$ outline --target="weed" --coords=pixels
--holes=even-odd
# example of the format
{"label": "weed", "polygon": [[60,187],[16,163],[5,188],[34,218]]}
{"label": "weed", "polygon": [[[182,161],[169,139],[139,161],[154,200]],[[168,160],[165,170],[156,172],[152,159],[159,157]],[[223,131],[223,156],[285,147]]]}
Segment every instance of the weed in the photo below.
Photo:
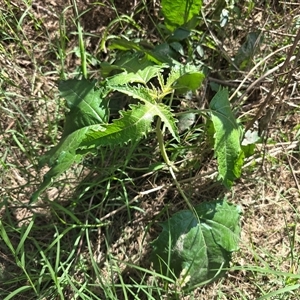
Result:
{"label": "weed", "polygon": [[[299,287],[298,264],[298,232],[297,191],[291,187],[287,174],[291,173],[297,187],[297,141],[288,141],[298,134],[297,112],[299,108],[294,95],[292,110],[276,123],[274,112],[264,125],[264,146],[257,131],[250,126],[257,118],[262,125],[261,114],[276,103],[269,100],[276,88],[291,81],[282,68],[285,49],[291,48],[291,39],[287,34],[283,43],[269,54],[266,40],[270,31],[264,24],[257,30],[253,27],[248,31],[239,29],[243,14],[248,18],[257,11],[251,0],[244,3],[216,1],[203,7],[203,14],[199,14],[200,0],[189,7],[181,1],[180,14],[173,8],[174,2],[162,1],[162,12],[157,10],[157,3],[140,2],[128,13],[117,1],[98,3],[88,6],[73,2],[72,7],[61,9],[55,18],[60,26],[56,33],[48,31],[46,39],[51,45],[44,57],[38,57],[36,49],[29,41],[43,30],[54,11],[20,1],[20,11],[16,12],[15,3],[6,3],[8,9],[1,15],[1,26],[5,26],[5,44],[1,44],[1,55],[9,62],[0,75],[2,94],[0,99],[1,129],[1,199],[0,293],[2,298],[91,299],[182,299],[187,297],[197,299],[296,299]],[[261,83],[261,94],[268,88],[270,78],[274,79],[274,89],[257,110],[242,111],[249,103],[257,103],[250,93]],[[101,14],[101,8],[108,14],[102,33],[86,27],[96,11]],[[38,173],[47,174],[27,206],[28,197],[37,181]],[[67,103],[62,109],[52,82],[59,79],[59,94]],[[293,119],[294,133],[285,134],[286,119]],[[267,5],[275,18],[281,6],[267,1]],[[243,35],[238,48],[232,36],[241,31]],[[269,129],[272,122],[283,127],[279,134]],[[240,206],[244,207],[243,228],[239,226]],[[148,14],[150,31],[140,23]],[[53,148],[38,162],[39,156],[53,144],[58,144]],[[219,183],[227,187],[227,203]],[[229,38],[228,26],[233,24],[234,34]],[[289,88],[282,88],[282,96],[287,95]],[[249,131],[242,132],[245,121]],[[159,18],[161,12],[165,18],[163,23]],[[241,177],[244,158],[246,163]],[[11,40],[16,40],[13,50]],[[243,116],[238,121],[235,114]],[[52,89],[44,89],[50,83]],[[257,149],[266,153],[263,157]],[[227,270],[228,275],[220,280]]]}

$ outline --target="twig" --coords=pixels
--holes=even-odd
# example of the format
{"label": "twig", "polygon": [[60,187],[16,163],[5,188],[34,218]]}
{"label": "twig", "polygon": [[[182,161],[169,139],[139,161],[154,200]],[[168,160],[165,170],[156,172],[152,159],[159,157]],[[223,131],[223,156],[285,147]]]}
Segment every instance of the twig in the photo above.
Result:
{"label": "twig", "polygon": [[292,44],[289,44],[271,53],[264,58],[252,68],[246,76],[242,81],[239,86],[231,96],[229,100],[231,101],[236,95],[243,86],[245,83],[259,66],[261,65],[271,57],[279,52],[292,46]]}
{"label": "twig", "polygon": [[[268,71],[259,78],[250,84],[246,90],[239,98],[236,102],[239,103],[244,98],[247,93],[257,85],[262,82],[265,78],[275,72],[283,66],[284,62],[282,62],[282,63],[276,66],[270,70]],[[293,57],[292,56],[291,61],[295,59],[295,57]]]}
{"label": "twig", "polygon": [[[140,192],[126,205],[124,205],[102,217],[99,222],[101,222],[116,214],[126,208],[133,203],[139,201],[137,200],[145,195],[164,189],[167,189],[176,186],[176,182],[168,184],[164,184],[146,191]],[[295,141],[289,144],[288,142],[279,144],[281,146],[268,151],[269,155],[275,156],[282,153],[282,149],[286,151],[291,150],[299,146],[299,141]],[[178,184],[181,184],[190,182],[201,179],[207,179],[217,177],[218,173],[217,171],[211,171],[204,174],[200,174],[196,176],[181,180],[177,180]],[[263,158],[261,157],[260,153],[257,154],[252,156],[247,159],[245,165],[244,163],[243,169],[245,169],[253,164],[253,160],[258,163],[261,162]],[[288,146],[283,149],[284,144]],[[272,146],[274,145],[270,145],[270,147]],[[187,203],[186,201],[183,202]]]}
{"label": "twig", "polygon": [[296,175],[290,159],[289,155],[286,151],[286,150],[283,146],[282,144],[282,148],[286,155],[288,162],[291,172],[292,176],[297,187],[299,194],[300,192],[300,186]]}
{"label": "twig", "polygon": [[219,48],[222,54],[227,61],[238,71],[240,71],[238,67],[235,64],[227,53],[222,44],[210,28],[207,21],[205,16],[202,10],[201,11],[202,17],[209,32],[211,37],[212,37],[214,41]]}
{"label": "twig", "polygon": [[[274,80],[270,90],[266,98],[260,106],[258,111],[253,119],[249,121],[247,125],[246,126],[246,131],[250,129],[252,127],[256,120],[258,120],[261,115],[263,111],[271,100],[272,96],[273,96],[273,92],[275,89],[277,82]],[[297,46],[300,39],[300,28],[299,30],[293,44],[292,45],[286,58],[284,63],[279,70],[279,73],[284,73],[286,72],[289,65],[293,57],[293,54]],[[280,99],[284,100],[284,97],[286,93],[288,84],[287,84],[286,84]],[[289,71],[288,79],[287,83],[291,80],[292,75]],[[296,57],[295,63],[297,63],[299,56],[299,51]]]}

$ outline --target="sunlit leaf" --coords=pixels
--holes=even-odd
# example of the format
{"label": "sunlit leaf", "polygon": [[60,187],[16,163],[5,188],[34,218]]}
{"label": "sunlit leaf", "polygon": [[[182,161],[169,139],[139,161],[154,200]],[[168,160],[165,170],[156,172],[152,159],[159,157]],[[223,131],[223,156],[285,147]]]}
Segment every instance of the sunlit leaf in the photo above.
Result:
{"label": "sunlit leaf", "polygon": [[164,16],[165,20],[164,21],[168,29],[172,31],[181,26],[191,29],[195,27],[197,23],[196,17],[199,16],[202,5],[202,0],[190,0],[186,1],[178,0],[162,0],[161,4],[162,6],[162,12]]}
{"label": "sunlit leaf", "polygon": [[240,177],[242,164],[243,164],[243,152],[240,145],[241,133],[235,117],[232,112],[228,98],[228,92],[226,89],[222,89],[214,96],[210,104],[211,114],[211,120],[212,120],[215,132],[214,139],[214,146],[215,156],[217,156],[219,176],[225,186],[229,188],[231,187],[234,180]]}
{"label": "sunlit leaf", "polygon": [[223,274],[222,269],[229,267],[232,252],[239,250],[240,228],[239,222],[241,212],[239,207],[229,204],[224,200],[217,200],[219,201],[205,202],[195,207],[195,213],[189,210],[181,211],[175,214],[168,220],[162,223],[162,231],[158,238],[152,244],[153,248],[153,252],[151,257],[156,271],[165,274],[170,274],[174,273],[177,278],[184,274],[188,287],[214,278],[217,274],[219,275]]}

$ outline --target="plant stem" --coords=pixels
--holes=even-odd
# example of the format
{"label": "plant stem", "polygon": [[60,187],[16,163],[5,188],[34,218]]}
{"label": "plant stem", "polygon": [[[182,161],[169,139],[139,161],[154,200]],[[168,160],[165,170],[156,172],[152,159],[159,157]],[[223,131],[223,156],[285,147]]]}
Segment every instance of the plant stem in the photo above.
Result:
{"label": "plant stem", "polygon": [[166,152],[166,151],[163,139],[163,135],[161,129],[161,119],[159,116],[156,125],[156,133],[158,141],[160,151],[165,163],[169,166],[167,167],[171,167],[172,163],[170,161]]}
{"label": "plant stem", "polygon": [[85,47],[83,39],[82,28],[78,20],[78,35],[79,43],[80,53],[81,61],[81,65],[83,76],[86,80],[87,78],[87,71],[86,54]]}
{"label": "plant stem", "polygon": [[161,118],[158,117],[158,119],[156,125],[156,133],[158,141],[160,151],[163,158],[165,162],[168,166],[169,170],[171,174],[175,184],[178,190],[185,201],[189,209],[193,212],[194,212],[194,209],[189,200],[186,196],[178,181],[174,172],[175,171],[173,170],[178,171],[176,167],[174,165],[169,159],[167,154],[166,151],[163,139],[163,135],[161,129]]}
{"label": "plant stem", "polygon": [[195,210],[194,208],[191,204],[189,200],[185,194],[183,190],[180,185],[180,184],[177,180],[176,176],[171,166],[170,165],[169,170],[171,174],[175,184],[178,190],[185,201],[189,209],[197,216],[196,212],[195,214]]}
{"label": "plant stem", "polygon": [[80,53],[81,63],[81,67],[82,73],[84,78],[87,79],[87,71],[86,54],[85,47],[83,37],[82,28],[80,24],[78,11],[76,1],[74,0],[72,2],[73,4],[73,8],[74,14],[76,18],[78,34],[78,38]]}

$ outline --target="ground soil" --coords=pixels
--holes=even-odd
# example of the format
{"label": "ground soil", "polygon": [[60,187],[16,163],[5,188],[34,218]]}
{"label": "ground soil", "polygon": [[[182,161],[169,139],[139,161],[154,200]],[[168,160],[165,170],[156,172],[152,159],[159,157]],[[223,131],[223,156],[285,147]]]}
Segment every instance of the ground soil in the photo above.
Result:
{"label": "ground soil", "polygon": [[[47,150],[53,141],[54,136],[59,136],[60,132],[52,132],[48,125],[52,122],[63,122],[64,107],[54,99],[58,99],[57,83],[60,75],[56,68],[61,64],[53,46],[59,43],[59,29],[62,21],[59,17],[65,10],[66,30],[67,38],[66,53],[72,53],[77,44],[76,26],[71,20],[74,16],[74,11],[67,7],[72,3],[64,1],[33,1],[31,7],[26,7],[22,1],[15,0],[11,5],[18,20],[28,8],[31,15],[21,24],[23,35],[23,47],[9,39],[2,38],[0,45],[6,49],[6,56],[0,53],[0,65],[2,76],[10,79],[0,87],[6,94],[18,96],[2,99],[0,91],[0,101],[4,101],[0,115],[0,140],[13,140],[7,152],[8,143],[0,145],[0,152],[8,153],[5,160],[6,166],[13,165],[17,167],[0,167],[1,177],[0,196],[8,206],[2,205],[2,216],[5,217],[5,208],[9,207],[13,218],[18,226],[29,220],[33,213],[31,209],[23,208],[22,204],[27,203],[32,192],[46,171],[38,169],[36,158]],[[282,272],[297,272],[299,261],[290,264],[291,240],[295,241],[292,247],[295,253],[300,252],[299,207],[300,199],[299,190],[300,170],[299,149],[299,135],[295,129],[300,123],[299,111],[300,95],[298,84],[299,65],[295,65],[289,86],[284,95],[284,100],[276,100],[268,108],[279,107],[269,125],[268,135],[275,143],[261,146],[257,150],[257,161],[245,169],[241,178],[230,192],[224,192],[223,188],[213,185],[203,174],[210,172],[213,165],[207,165],[195,175],[195,180],[187,182],[186,189],[196,190],[191,196],[195,204],[226,194],[229,200],[241,206],[243,211],[241,251],[234,256],[233,265],[241,267],[251,265],[263,267],[266,265]],[[140,205],[143,212],[136,211],[133,220],[129,220],[126,211],[117,212],[110,208],[101,215],[111,221],[111,252],[121,260],[126,260],[148,268],[149,242],[154,239],[159,231],[159,227],[152,229],[145,238],[143,229],[155,218],[166,205],[170,205],[170,198],[175,199],[169,212],[173,213],[184,206],[174,187],[168,187],[172,180],[166,175],[155,180],[151,176],[138,179],[132,189],[132,196]],[[145,35],[152,37],[155,43],[156,36],[151,21],[145,11],[139,12],[140,2],[131,0],[114,1],[115,9],[107,0],[101,5],[96,5],[91,0],[77,2],[78,10],[82,14],[81,21],[84,32],[91,35],[87,38],[87,50],[103,60],[107,60],[108,54],[102,52],[97,54],[101,40],[107,28],[111,26],[109,34],[120,35],[130,27],[125,21],[121,26],[115,26],[110,22],[123,15],[132,15],[137,24],[143,28]],[[195,291],[195,299],[241,299],[240,290],[247,299],[257,299],[261,294],[261,289],[272,291],[281,287],[281,283],[276,283],[273,274],[261,276],[251,271],[237,270],[229,273],[226,278],[211,285]],[[292,34],[279,18],[281,14],[296,14],[295,7],[270,1],[270,18],[278,18],[278,28],[267,28],[269,36],[275,35],[280,43],[280,34],[286,36]],[[246,104],[243,113],[255,116],[271,85],[267,83],[256,88]],[[244,28],[236,27],[224,37],[224,49],[230,54],[243,43],[243,39],[246,33]],[[247,32],[251,31],[251,27],[266,28],[266,17],[263,4],[259,4],[247,19]],[[81,64],[75,53],[66,56],[64,67],[69,73]],[[36,150],[34,159],[24,152],[17,142],[19,131],[28,138],[22,141],[24,149],[27,143]],[[142,197],[134,198],[142,188],[147,190],[162,185],[161,189]],[[158,16],[159,3],[150,0],[148,10],[154,15]],[[0,264],[8,266],[11,258],[0,250]],[[134,277],[140,275],[122,265],[124,277]],[[49,221],[50,214],[45,207],[34,211]],[[60,191],[52,187],[48,193],[48,197],[54,199]],[[104,241],[100,229],[94,237],[100,245]],[[11,115],[4,108],[12,110],[15,103],[22,111],[15,110]],[[285,89],[278,84],[274,93]],[[121,223],[124,231],[121,236],[118,229]],[[82,174],[77,170],[78,178],[84,178],[86,174]],[[0,0],[0,9],[3,10],[6,4]],[[296,295],[286,299],[299,299],[300,295]],[[220,61],[220,70],[225,63]]]}

